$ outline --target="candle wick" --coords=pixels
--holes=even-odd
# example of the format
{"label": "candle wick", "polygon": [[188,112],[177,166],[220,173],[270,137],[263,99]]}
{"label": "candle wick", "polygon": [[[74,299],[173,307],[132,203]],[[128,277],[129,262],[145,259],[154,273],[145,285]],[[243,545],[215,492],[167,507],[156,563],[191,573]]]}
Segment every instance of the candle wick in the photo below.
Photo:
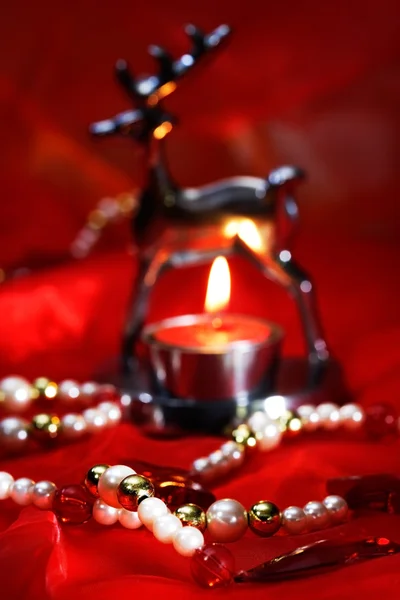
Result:
{"label": "candle wick", "polygon": [[221,328],[223,323],[221,315],[218,313],[214,313],[211,321],[213,329],[217,330]]}

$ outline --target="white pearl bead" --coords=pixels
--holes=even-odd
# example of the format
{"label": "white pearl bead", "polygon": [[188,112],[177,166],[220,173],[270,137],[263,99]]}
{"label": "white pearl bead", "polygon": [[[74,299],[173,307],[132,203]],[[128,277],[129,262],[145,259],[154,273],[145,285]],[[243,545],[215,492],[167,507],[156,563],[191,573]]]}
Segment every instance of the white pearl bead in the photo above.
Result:
{"label": "white pearl bead", "polygon": [[302,422],[303,428],[306,431],[315,431],[319,427],[320,423],[320,417],[317,411],[315,406],[311,405],[301,405],[296,411]]}
{"label": "white pearl bead", "polygon": [[210,468],[210,474],[212,474],[212,477],[221,476],[225,475],[230,469],[229,462],[227,458],[220,449],[211,453],[208,457]]}
{"label": "white pearl bead", "polygon": [[218,476],[218,470],[215,466],[210,463],[209,457],[201,457],[192,462],[191,468],[195,473],[196,475],[200,475],[203,483],[213,479],[216,476]]}
{"label": "white pearl bead", "polygon": [[93,382],[84,382],[80,387],[80,394],[79,399],[87,403],[91,402],[94,395],[97,391],[99,387],[97,383]]}
{"label": "white pearl bead", "polygon": [[108,468],[101,476],[98,483],[98,490],[99,496],[103,499],[106,504],[115,508],[122,508],[117,497],[117,488],[122,480],[129,475],[135,474],[135,471],[130,467],[123,465],[116,465]]}
{"label": "white pearl bead", "polygon": [[75,401],[79,397],[80,393],[79,385],[76,381],[72,380],[65,380],[59,383],[58,390],[58,397],[62,400],[68,402]]}
{"label": "white pearl bead", "polygon": [[4,394],[4,405],[8,410],[12,410],[16,412],[24,411],[31,402],[32,401],[31,394],[31,384],[25,379],[18,376],[10,376],[0,380],[0,389]]}
{"label": "white pearl bead", "polygon": [[340,523],[346,520],[348,512],[348,507],[347,503],[345,499],[339,496],[335,495],[331,495],[326,497],[323,501],[324,505],[329,512],[332,523]]}
{"label": "white pearl bead", "polygon": [[11,489],[10,497],[18,504],[24,506],[31,504],[32,500],[32,493],[33,487],[35,483],[33,480],[26,478],[20,478],[15,481]]}
{"label": "white pearl bead", "polygon": [[346,404],[339,409],[340,420],[344,427],[348,430],[353,430],[357,429],[361,427],[365,419],[365,415],[364,411],[360,405],[356,404]]}
{"label": "white pearl bead", "polygon": [[90,432],[95,432],[99,431],[103,429],[107,426],[108,422],[107,417],[104,413],[97,409],[93,408],[90,408],[83,411],[82,415],[86,423],[87,429]]}
{"label": "white pearl bead", "polygon": [[67,438],[76,438],[84,435],[87,430],[87,425],[85,420],[83,416],[79,414],[72,413],[68,413],[61,418],[61,423],[62,431],[63,435]]}
{"label": "white pearl bead", "polygon": [[156,518],[153,522],[153,534],[157,540],[165,544],[172,543],[175,536],[178,530],[182,528],[182,523],[179,518],[171,514],[167,514]]}
{"label": "white pearl bead", "polygon": [[99,497],[95,502],[93,506],[93,518],[99,523],[103,525],[110,525],[114,524],[118,521],[119,517],[119,510],[107,504]]}
{"label": "white pearl bead", "polygon": [[191,526],[187,526],[182,528],[178,531],[174,537],[173,541],[173,545],[176,551],[183,556],[190,557],[199,549],[204,545],[204,539],[203,535],[199,530]]}
{"label": "white pearl bead", "polygon": [[10,494],[14,480],[12,476],[9,473],[2,471],[0,473],[0,500],[8,498]]}
{"label": "white pearl bead", "polygon": [[243,446],[233,441],[228,441],[222,445],[220,450],[227,460],[230,468],[235,468],[241,466],[244,460],[245,456],[245,450]]}
{"label": "white pearl bead", "polygon": [[287,414],[288,408],[287,404],[287,400],[284,396],[278,395],[273,395],[266,398],[263,402],[263,410],[269,418],[274,421],[279,420]]}
{"label": "white pearl bead", "polygon": [[220,499],[211,504],[206,513],[207,525],[207,531],[212,540],[216,542],[232,542],[241,538],[247,530],[248,524],[248,515],[243,505],[234,499]]}
{"label": "white pearl bead", "polygon": [[299,507],[295,506],[290,506],[282,511],[282,526],[286,532],[290,535],[294,535],[304,533],[307,529],[307,518],[305,514],[304,510]]}
{"label": "white pearl bead", "polygon": [[191,466],[192,470],[199,474],[203,474],[208,472],[211,468],[211,466],[209,462],[208,457],[200,457],[193,462]]}
{"label": "white pearl bead", "polygon": [[262,451],[266,451],[271,450],[277,447],[281,441],[282,433],[278,425],[274,422],[270,422],[262,431],[257,433],[256,436],[258,441],[258,445]]}
{"label": "white pearl bead", "polygon": [[12,452],[16,451],[17,452],[25,448],[29,439],[28,430],[29,432],[29,423],[24,419],[17,417],[8,417],[0,421],[0,442],[7,450]]}
{"label": "white pearl bead", "polygon": [[44,480],[39,482],[35,483],[32,489],[32,501],[33,505],[40,509],[45,510],[50,510],[52,506],[54,495],[57,489],[55,484],[49,481]]}
{"label": "white pearl bead", "polygon": [[112,220],[116,219],[121,213],[121,209],[117,200],[113,198],[103,198],[97,205],[99,209],[102,213],[107,219]]}
{"label": "white pearl bead", "polygon": [[168,514],[169,510],[166,505],[161,499],[154,497],[150,497],[145,499],[139,504],[138,509],[138,516],[141,522],[152,532],[153,521],[158,517]]}
{"label": "white pearl bead", "polygon": [[113,402],[101,402],[96,408],[100,411],[106,415],[109,424],[116,424],[121,421],[122,413],[119,405]]}
{"label": "white pearl bead", "polygon": [[261,431],[270,423],[271,419],[267,416],[265,412],[261,411],[257,411],[252,414],[249,418],[247,422],[248,425],[252,431],[257,432]]}
{"label": "white pearl bead", "polygon": [[138,516],[138,512],[129,511],[125,509],[119,509],[119,521],[122,526],[128,529],[137,529],[143,525]]}
{"label": "white pearl bead", "polygon": [[303,510],[306,515],[308,528],[311,530],[318,530],[327,527],[330,521],[330,516],[327,509],[322,502],[315,501],[310,501],[304,506]]}
{"label": "white pearl bead", "polygon": [[330,403],[324,403],[317,406],[316,410],[320,418],[321,426],[328,430],[332,430],[338,428],[340,424],[339,408],[336,404]]}

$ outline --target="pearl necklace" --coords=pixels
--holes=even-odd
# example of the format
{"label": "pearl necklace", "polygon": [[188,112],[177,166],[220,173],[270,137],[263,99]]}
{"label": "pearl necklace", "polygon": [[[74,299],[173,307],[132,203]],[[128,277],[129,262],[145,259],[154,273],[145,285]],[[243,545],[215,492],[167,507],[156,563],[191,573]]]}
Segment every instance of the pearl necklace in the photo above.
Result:
{"label": "pearl necklace", "polygon": [[[80,384],[72,380],[62,381],[59,385],[44,377],[38,378],[32,384],[20,376],[10,376],[0,380],[0,406],[7,415],[0,420],[0,449],[13,453],[28,450],[32,441],[46,446],[48,442],[77,440],[88,434],[98,433],[105,429],[122,421],[124,405],[129,399],[120,395],[112,385],[104,385],[91,382]],[[46,410],[35,414],[28,420],[20,416],[21,412],[30,411],[34,402],[44,404]],[[49,413],[47,406],[53,401],[57,401],[64,414]],[[80,412],[75,409],[86,407]],[[18,413],[9,417],[10,412]]]}
{"label": "pearl necklace", "polygon": [[[98,203],[95,209],[90,212],[84,225],[78,232],[69,247],[69,254],[70,258],[77,260],[86,258],[94,249],[106,227],[117,223],[126,218],[130,218],[133,211],[137,209],[138,205],[138,190],[130,192],[121,193],[114,197],[110,197],[102,198]],[[26,267],[20,267],[14,269],[9,272],[0,267],[0,285],[9,280],[30,274],[30,269]]]}
{"label": "pearl necklace", "polygon": [[[292,535],[324,529],[344,522],[348,515],[348,505],[343,497],[331,494],[322,501],[310,501],[304,507],[290,506],[281,511],[272,501],[260,500],[247,510],[240,502],[229,498],[217,500],[204,509],[194,504],[179,505],[173,514],[164,500],[154,496],[154,487],[150,479],[137,474],[131,467],[123,465],[96,465],[86,474],[85,485],[73,484],[58,489],[52,481],[35,482],[26,477],[15,480],[10,473],[0,471],[0,500],[9,498],[23,507],[32,504],[42,510],[52,510],[62,523],[81,524],[93,517],[101,525],[112,525],[118,522],[125,528],[136,529],[144,525],[160,542],[172,544],[177,552],[192,559],[192,572],[196,581],[210,587],[230,583],[234,575],[234,559],[229,550],[220,544],[239,540],[249,528],[257,535],[268,537],[282,531]],[[302,405],[295,414],[288,412],[273,420],[267,412],[258,411],[233,429],[231,438],[208,456],[197,459],[192,464],[190,474],[194,479],[208,482],[225,475],[243,464],[246,455],[254,449],[264,452],[276,448],[284,437],[321,428],[329,431],[339,428],[354,432],[365,424],[367,432],[374,437],[397,430],[397,421],[391,409],[382,405],[364,411],[359,405],[349,404],[339,407],[329,402],[318,406]],[[57,398],[67,406],[79,400],[84,403],[97,402],[94,408],[87,408],[81,414],[68,412],[61,417],[42,414],[34,416],[30,423],[18,417],[7,417],[0,421],[0,443],[9,450],[25,446],[31,432],[34,438],[40,433],[48,440],[56,437],[75,438],[87,432],[97,431],[121,421],[121,398],[112,386],[104,386],[90,382],[81,385],[68,379],[58,385],[45,378],[38,379],[32,384],[22,378],[13,376],[0,381],[0,398],[5,409],[19,411],[28,409],[34,400]],[[204,533],[211,539],[211,544],[205,542]]]}
{"label": "pearl necklace", "polygon": [[[94,465],[86,475],[84,485],[74,484],[57,489],[54,483],[47,481],[36,482],[27,478],[14,479],[9,473],[0,472],[0,501],[10,498],[23,507],[32,504],[41,510],[52,510],[63,524],[81,524],[93,517],[99,524],[109,526],[118,523],[128,529],[137,529],[144,525],[162,544],[172,544],[176,551],[183,556],[192,558],[192,570],[195,580],[202,586],[226,585],[232,581],[234,559],[229,550],[220,544],[236,541],[246,533],[248,527],[258,535],[269,537],[277,533],[281,527],[289,535],[314,531],[342,523],[347,519],[348,507],[344,498],[336,495],[327,496],[322,502],[310,501],[302,508],[291,506],[281,511],[273,502],[259,501],[247,511],[242,504],[235,500],[226,498],[213,502],[206,511],[194,504],[180,505],[173,513],[162,499],[154,496],[154,487],[149,479],[138,474],[127,465]],[[223,563],[217,575],[208,563],[211,557],[213,562]],[[205,543],[204,531],[212,543]]]}

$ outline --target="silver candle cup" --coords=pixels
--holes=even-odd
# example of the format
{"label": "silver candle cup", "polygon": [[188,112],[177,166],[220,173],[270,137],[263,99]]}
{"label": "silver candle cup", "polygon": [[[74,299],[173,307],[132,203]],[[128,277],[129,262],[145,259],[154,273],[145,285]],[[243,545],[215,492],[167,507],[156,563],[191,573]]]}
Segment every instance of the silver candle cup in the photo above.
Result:
{"label": "silver candle cup", "polygon": [[238,399],[248,399],[257,395],[267,394],[271,390],[279,357],[283,331],[278,325],[259,318],[240,315],[229,315],[228,320],[244,319],[269,330],[264,340],[254,342],[246,340],[233,341],[221,347],[187,346],[161,341],[156,337],[159,332],[166,329],[178,327],[189,327],[193,325],[210,323],[212,317],[206,314],[188,315],[171,318],[145,326],[142,335],[142,339],[148,349],[151,374],[155,385],[161,393],[166,393],[175,398],[205,402]]}

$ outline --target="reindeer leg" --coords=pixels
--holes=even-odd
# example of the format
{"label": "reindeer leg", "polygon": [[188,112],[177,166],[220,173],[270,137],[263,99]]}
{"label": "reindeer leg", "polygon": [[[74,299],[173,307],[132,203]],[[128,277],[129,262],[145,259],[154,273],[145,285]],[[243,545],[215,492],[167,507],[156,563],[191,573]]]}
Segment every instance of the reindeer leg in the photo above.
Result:
{"label": "reindeer leg", "polygon": [[123,331],[123,335],[121,349],[121,359],[123,372],[127,374],[132,370],[132,359],[133,349],[138,337],[141,327],[142,321],[145,317],[145,306],[148,293],[144,284],[145,276],[150,264],[150,259],[147,257],[139,257],[139,261],[138,270],[134,287],[131,295]]}
{"label": "reindeer leg", "polygon": [[317,311],[314,291],[312,283],[307,275],[293,260],[289,251],[283,250],[277,255],[261,256],[252,251],[239,237],[235,239],[235,249],[239,254],[244,255],[251,260],[256,267],[269,279],[285,287],[295,301],[300,315],[307,346],[309,369],[309,382],[310,386],[318,384],[324,372],[329,358],[329,354],[320,323]]}
{"label": "reindeer leg", "polygon": [[282,251],[274,259],[274,264],[278,272],[280,272],[285,275],[287,288],[289,292],[294,299],[298,309],[306,341],[308,355],[309,369],[309,383],[311,386],[319,383],[325,371],[329,357],[329,353],[320,322],[313,284],[310,278],[302,268],[292,259],[289,251]]}
{"label": "reindeer leg", "polygon": [[138,272],[124,328],[121,353],[122,353],[122,368],[125,373],[131,372],[133,365],[133,350],[140,336],[147,312],[150,291],[158,278],[163,267],[169,259],[164,250],[158,250],[151,256],[144,256],[139,259],[139,263]]}

